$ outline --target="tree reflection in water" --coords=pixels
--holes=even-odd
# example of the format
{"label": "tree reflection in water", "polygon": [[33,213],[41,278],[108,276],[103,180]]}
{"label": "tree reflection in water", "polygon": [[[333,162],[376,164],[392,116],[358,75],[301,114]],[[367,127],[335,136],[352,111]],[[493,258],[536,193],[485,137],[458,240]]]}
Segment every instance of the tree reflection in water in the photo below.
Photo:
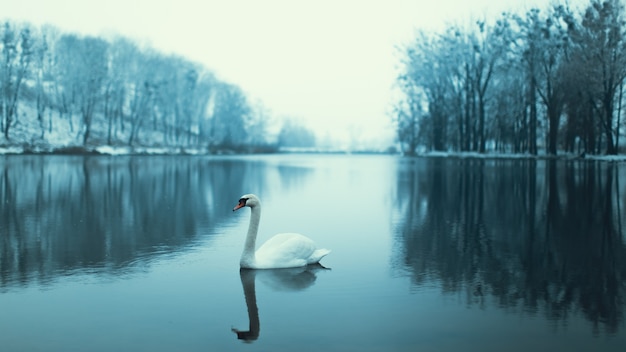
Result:
{"label": "tree reflection in water", "polygon": [[439,282],[445,292],[465,292],[469,304],[485,305],[485,296],[493,297],[500,308],[511,309],[520,308],[529,313],[543,311],[552,320],[566,323],[570,313],[581,312],[593,325],[596,333],[602,328],[612,334],[623,324],[626,293],[626,249],[621,215],[626,191],[620,182],[625,171],[620,165],[602,162],[564,161],[453,159],[413,159],[405,161],[398,172],[396,237],[400,245],[396,266],[408,271],[416,286],[431,281]]}
{"label": "tree reflection in water", "polygon": [[78,271],[84,271],[120,274],[149,263],[152,257],[187,248],[200,233],[210,235],[208,230],[231,216],[230,211],[224,204],[230,204],[234,194],[240,193],[243,185],[252,184],[263,190],[265,172],[259,172],[267,165],[224,159],[210,159],[199,157],[149,156],[125,157],[40,156],[7,156],[0,160],[0,227],[0,292],[15,286],[25,286],[34,281],[43,284]]}

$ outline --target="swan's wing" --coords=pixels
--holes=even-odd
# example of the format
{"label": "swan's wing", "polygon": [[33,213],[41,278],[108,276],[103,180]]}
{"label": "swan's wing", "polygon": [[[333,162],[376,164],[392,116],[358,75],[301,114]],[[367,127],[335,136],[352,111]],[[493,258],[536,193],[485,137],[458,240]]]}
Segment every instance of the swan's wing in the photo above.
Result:
{"label": "swan's wing", "polygon": [[273,268],[281,268],[303,266],[309,264],[309,259],[317,249],[314,242],[305,236],[295,233],[284,233],[275,235],[258,248],[255,254],[257,263],[260,267]]}
{"label": "swan's wing", "polygon": [[325,256],[331,252],[330,250],[326,249],[316,249],[311,255],[308,260],[308,264],[313,264],[317,263]]}

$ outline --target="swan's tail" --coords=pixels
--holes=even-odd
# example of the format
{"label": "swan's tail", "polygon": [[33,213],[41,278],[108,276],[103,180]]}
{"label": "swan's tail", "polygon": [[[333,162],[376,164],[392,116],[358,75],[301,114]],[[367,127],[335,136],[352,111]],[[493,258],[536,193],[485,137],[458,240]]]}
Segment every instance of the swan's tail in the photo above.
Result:
{"label": "swan's tail", "polygon": [[309,258],[307,264],[314,264],[319,262],[324,256],[328,255],[331,251],[327,249],[316,249]]}

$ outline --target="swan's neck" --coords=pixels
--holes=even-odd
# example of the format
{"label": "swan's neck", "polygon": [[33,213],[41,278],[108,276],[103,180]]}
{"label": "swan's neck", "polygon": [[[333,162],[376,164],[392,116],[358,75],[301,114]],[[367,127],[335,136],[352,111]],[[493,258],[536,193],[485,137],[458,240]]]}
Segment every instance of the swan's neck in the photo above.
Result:
{"label": "swan's neck", "polygon": [[242,331],[235,329],[232,330],[237,334],[238,338],[248,341],[256,340],[259,336],[260,330],[260,324],[255,288],[255,281],[256,271],[254,270],[243,269],[239,271],[244,293],[246,304],[248,310],[249,324],[249,331]]}
{"label": "swan's neck", "polygon": [[249,267],[254,263],[255,259],[256,240],[258,232],[259,223],[260,221],[261,209],[260,204],[256,206],[251,208],[251,216],[247,235],[242,255],[241,260],[242,267]]}

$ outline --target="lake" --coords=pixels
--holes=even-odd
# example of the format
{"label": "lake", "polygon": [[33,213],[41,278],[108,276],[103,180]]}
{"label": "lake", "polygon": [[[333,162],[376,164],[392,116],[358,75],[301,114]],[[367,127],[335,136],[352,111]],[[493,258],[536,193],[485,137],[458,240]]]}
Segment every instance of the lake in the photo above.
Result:
{"label": "lake", "polygon": [[[8,351],[516,351],[623,351],[626,344],[626,164],[594,161],[414,158],[394,156],[285,154],[260,156],[0,156],[0,349]],[[278,270],[239,271],[239,262],[250,215],[248,208],[232,212],[241,194],[256,193],[264,204],[258,243],[279,232],[301,232],[332,251],[319,266]]]}

